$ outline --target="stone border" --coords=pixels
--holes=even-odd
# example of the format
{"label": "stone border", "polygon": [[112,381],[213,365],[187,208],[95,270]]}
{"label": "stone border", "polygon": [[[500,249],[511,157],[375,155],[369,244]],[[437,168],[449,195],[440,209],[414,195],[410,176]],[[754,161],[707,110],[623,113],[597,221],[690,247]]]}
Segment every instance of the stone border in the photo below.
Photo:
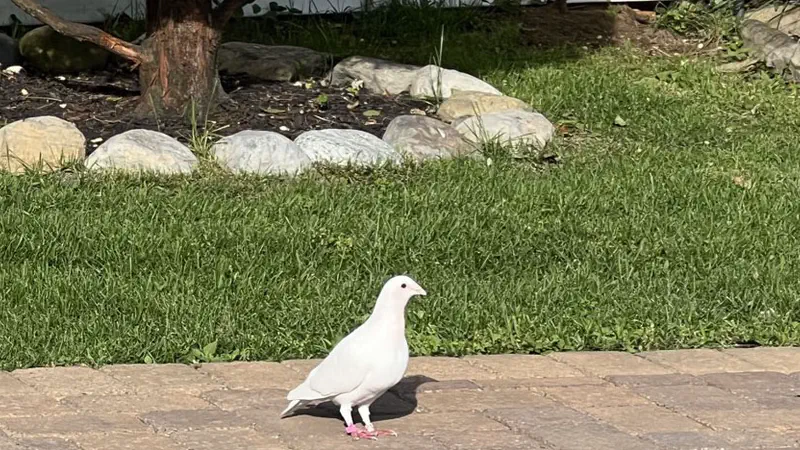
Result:
{"label": "stone border", "polygon": [[[404,65],[378,59],[355,56],[339,62],[328,76],[333,85],[356,86],[373,92],[390,95],[408,92],[415,98],[432,98],[439,106],[437,117],[411,114],[394,118],[381,139],[362,131],[333,129],[306,131],[292,142],[277,133],[263,130],[246,130],[222,139],[212,147],[211,153],[219,166],[234,173],[246,173],[262,175],[299,175],[319,163],[343,166],[350,165],[373,167],[412,160],[416,162],[465,157],[481,157],[481,148],[489,142],[541,151],[553,137],[556,129],[544,116],[536,112],[524,101],[504,95],[494,87],[471,75],[432,65],[421,67]],[[32,169],[57,170],[70,163],[82,162],[88,170],[106,170],[139,173],[190,174],[200,163],[189,148],[165,134],[150,130],[131,130],[109,138],[86,157],[86,139],[72,123],[51,116],[29,118],[11,123],[0,129],[0,148],[4,149],[4,157],[0,159],[0,169],[17,173]],[[230,53],[223,62],[228,71],[245,72],[267,79],[292,79],[294,66],[285,62],[276,66],[274,58],[266,58],[272,49],[279,49],[306,63],[309,73],[314,72],[317,59],[324,59],[315,52],[303,48],[230,42],[224,46]]]}

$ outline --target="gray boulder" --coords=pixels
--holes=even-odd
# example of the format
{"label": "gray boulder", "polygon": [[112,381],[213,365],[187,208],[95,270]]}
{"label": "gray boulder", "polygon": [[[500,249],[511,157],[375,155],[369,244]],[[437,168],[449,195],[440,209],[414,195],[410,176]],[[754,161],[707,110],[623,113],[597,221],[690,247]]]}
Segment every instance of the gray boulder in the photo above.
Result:
{"label": "gray boulder", "polygon": [[307,131],[296,138],[295,142],[313,162],[325,163],[339,165],[376,166],[388,163],[397,163],[402,160],[401,155],[393,149],[390,145],[373,135],[363,131],[357,130],[328,129]]}
{"label": "gray boulder", "polygon": [[555,132],[555,128],[549,120],[540,113],[520,110],[506,110],[462,119],[454,123],[455,128],[469,141],[476,144],[482,144],[493,141],[508,145],[530,145],[539,150],[543,149],[552,138]]}
{"label": "gray boulder", "polygon": [[212,148],[212,153],[220,164],[234,172],[267,175],[296,175],[311,167],[312,163],[308,156],[294,143],[283,135],[273,132],[267,131],[245,130],[220,140]]}
{"label": "gray boulder", "polygon": [[363,88],[371,92],[380,94],[395,95],[409,91],[411,85],[419,70],[419,66],[400,64],[380,59],[357,56],[352,56],[338,63],[334,68],[331,75],[331,83],[335,86],[346,86],[357,80],[363,81]]}
{"label": "gray boulder", "polygon": [[110,53],[104,49],[90,43],[80,42],[72,38],[61,35],[48,26],[44,26],[33,29],[20,38],[19,49],[22,56],[28,63],[40,70],[51,73],[74,73],[101,69],[106,66]]}
{"label": "gray boulder", "polygon": [[502,93],[494,87],[487,83],[471,75],[450,69],[443,69],[434,65],[429,65],[422,68],[417,71],[410,88],[410,93],[412,97],[419,98],[438,98],[445,99],[451,97],[453,90],[481,92],[496,95],[502,95]]}
{"label": "gray boulder", "polygon": [[466,156],[480,156],[479,152],[475,151],[474,147],[468,144],[463,137],[454,127],[432,118],[414,115],[398,116],[391,121],[382,139],[391,145],[400,153],[408,156],[417,161],[422,161],[432,159],[448,159]]}
{"label": "gray boulder", "polygon": [[259,79],[271,81],[289,81],[324,74],[327,66],[328,58],[325,54],[301,47],[287,46],[271,46],[253,43],[239,42],[227,42],[222,44],[218,52],[218,67],[220,71],[236,74],[245,74]]}
{"label": "gray boulder", "polygon": [[187,174],[191,173],[198,161],[195,155],[185,146],[173,138],[165,134],[150,130],[139,129],[128,131],[113,137],[101,145],[86,158],[85,165],[90,170],[108,170],[134,173],[149,172],[164,174]]}

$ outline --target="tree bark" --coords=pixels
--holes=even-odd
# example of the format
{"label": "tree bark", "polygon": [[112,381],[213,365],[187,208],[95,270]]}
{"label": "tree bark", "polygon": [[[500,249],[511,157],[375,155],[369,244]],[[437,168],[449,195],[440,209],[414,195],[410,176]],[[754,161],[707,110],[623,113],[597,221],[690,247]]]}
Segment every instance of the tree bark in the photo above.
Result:
{"label": "tree bark", "polygon": [[141,102],[138,111],[143,114],[166,115],[186,115],[193,111],[207,111],[226,95],[219,83],[216,67],[216,57],[221,37],[222,29],[214,26],[210,1],[186,0],[147,0],[147,35],[142,45],[147,57],[140,67]]}
{"label": "tree bark", "polygon": [[[64,20],[34,0],[11,0],[21,9],[61,34],[83,41],[92,42],[129,60],[139,67],[141,95],[138,113],[159,116],[181,115],[185,116],[193,112],[205,113],[227,97],[220,84],[216,67],[217,53],[224,27],[237,11],[254,0],[146,0],[146,36],[141,46],[131,44],[93,27]],[[214,3],[220,4],[217,8],[213,8]]]}

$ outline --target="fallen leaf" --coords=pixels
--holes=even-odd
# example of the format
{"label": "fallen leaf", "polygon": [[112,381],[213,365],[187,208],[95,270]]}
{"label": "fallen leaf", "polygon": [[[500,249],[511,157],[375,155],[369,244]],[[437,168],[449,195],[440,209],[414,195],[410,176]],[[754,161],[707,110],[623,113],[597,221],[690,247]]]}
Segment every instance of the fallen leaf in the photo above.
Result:
{"label": "fallen leaf", "polygon": [[618,114],[614,120],[614,125],[620,127],[625,127],[627,126],[627,122],[621,117]]}
{"label": "fallen leaf", "polygon": [[376,117],[381,115],[381,111],[375,110],[367,110],[363,112],[363,115],[366,117]]}
{"label": "fallen leaf", "polygon": [[752,186],[752,181],[744,176],[740,175],[736,176],[733,176],[732,179],[733,183],[745,189],[750,189]]}

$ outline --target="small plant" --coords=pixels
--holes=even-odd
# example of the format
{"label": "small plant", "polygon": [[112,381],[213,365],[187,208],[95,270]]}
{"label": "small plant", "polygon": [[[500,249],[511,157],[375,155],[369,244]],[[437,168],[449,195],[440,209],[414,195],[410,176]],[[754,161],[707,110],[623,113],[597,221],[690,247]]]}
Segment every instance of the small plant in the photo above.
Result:
{"label": "small plant", "polygon": [[715,1],[708,5],[692,1],[684,0],[664,9],[659,10],[656,22],[657,27],[671,30],[678,34],[710,42],[727,42],[740,40],[737,31],[738,22],[728,0]]}
{"label": "small plant", "polygon": [[433,63],[436,67],[436,78],[433,82],[432,90],[434,94],[434,100],[437,107],[443,102],[442,85],[442,75],[443,69],[442,65],[443,61],[444,31],[444,25],[441,29],[439,44],[436,49],[436,53],[432,56]]}
{"label": "small plant", "polygon": [[219,132],[228,127],[227,125],[220,127],[214,127],[214,122],[209,121],[208,116],[208,110],[206,110],[202,122],[202,126],[199,125],[198,116],[198,112],[196,109],[196,104],[193,100],[191,104],[191,113],[190,117],[191,129],[191,134],[189,138],[189,145],[193,153],[200,158],[207,159],[211,159],[211,149],[214,144],[219,138]]}
{"label": "small plant", "polygon": [[327,95],[323,93],[322,92],[315,100],[315,102],[317,106],[320,110],[327,110],[329,107],[329,99]]}
{"label": "small plant", "polygon": [[232,351],[234,352],[218,354],[218,342],[214,341],[202,347],[196,346],[189,349],[184,355],[179,358],[179,361],[186,364],[194,364],[214,362],[227,362],[242,359],[246,359],[246,352],[241,352],[237,350]]}

